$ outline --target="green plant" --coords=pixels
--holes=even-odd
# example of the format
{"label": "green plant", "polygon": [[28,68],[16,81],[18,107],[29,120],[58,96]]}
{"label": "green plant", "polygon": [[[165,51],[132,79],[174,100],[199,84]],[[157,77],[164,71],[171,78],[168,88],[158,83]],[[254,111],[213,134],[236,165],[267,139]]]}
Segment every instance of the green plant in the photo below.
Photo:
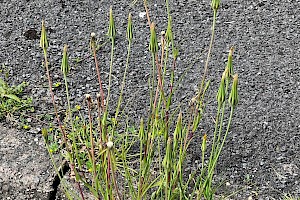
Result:
{"label": "green plant", "polygon": [[[220,1],[212,0],[213,17],[212,34],[202,79],[199,84],[198,92],[184,111],[174,103],[173,95],[179,89],[174,77],[179,51],[175,47],[169,4],[168,0],[166,2],[168,21],[166,32],[162,32],[158,39],[155,26],[150,18],[146,0],[144,0],[144,4],[150,29],[150,36],[149,49],[151,56],[151,76],[149,80],[149,113],[146,119],[140,118],[139,128],[130,125],[124,114],[120,110],[122,103],[127,71],[130,64],[130,57],[133,34],[132,18],[129,13],[127,29],[127,54],[125,70],[117,103],[115,109],[111,109],[111,81],[113,68],[116,31],[112,8],[110,8],[107,38],[111,45],[110,60],[110,69],[107,93],[103,90],[97,51],[99,50],[95,33],[91,33],[90,48],[95,64],[99,88],[96,100],[88,93],[85,98],[87,109],[83,110],[79,105],[71,109],[67,77],[70,67],[67,54],[67,46],[64,47],[61,69],[64,77],[68,107],[65,120],[61,121],[54,99],[54,95],[51,78],[48,67],[47,50],[48,45],[44,21],[42,23],[41,45],[44,55],[44,65],[46,69],[51,97],[55,113],[58,123],[58,127],[51,127],[42,131],[46,145],[55,169],[61,179],[62,185],[69,199],[85,199],[85,189],[97,199],[123,199],[127,198],[140,200],[145,199],[213,199],[216,190],[213,184],[214,172],[229,131],[234,111],[238,102],[238,75],[233,72],[232,60],[233,48],[229,52],[227,65],[224,70],[216,98],[218,105],[213,134],[199,132],[198,128],[205,109],[205,95],[210,83],[206,78],[207,71],[213,45],[216,20]],[[201,158],[202,162],[200,167],[191,172],[186,173],[184,169],[188,148],[196,133],[203,135],[200,147],[202,152]],[[64,178],[59,172],[59,168],[54,159],[55,154],[59,160],[67,160],[78,189],[78,193],[74,193],[66,183]],[[116,112],[112,115],[108,114],[110,109]],[[159,38],[161,42],[160,48],[158,44]],[[96,110],[92,107],[96,103]],[[83,116],[87,113],[87,119]],[[210,146],[206,144],[210,140]],[[223,128],[224,124],[228,125]]]}
{"label": "green plant", "polygon": [[[18,85],[14,86],[9,86],[1,77],[0,80],[0,120],[2,120],[5,118],[10,121],[20,123],[20,121],[24,121],[25,122],[21,125],[26,129],[30,128],[27,124],[23,119],[23,115],[25,111],[33,112],[34,110],[32,103],[32,99],[28,97],[22,97],[23,92],[26,87],[27,87],[28,83],[24,82]],[[17,120],[17,118],[19,118],[22,120]]]}
{"label": "green plant", "polygon": [[296,197],[289,194],[284,194],[283,200],[300,200],[300,197]]}

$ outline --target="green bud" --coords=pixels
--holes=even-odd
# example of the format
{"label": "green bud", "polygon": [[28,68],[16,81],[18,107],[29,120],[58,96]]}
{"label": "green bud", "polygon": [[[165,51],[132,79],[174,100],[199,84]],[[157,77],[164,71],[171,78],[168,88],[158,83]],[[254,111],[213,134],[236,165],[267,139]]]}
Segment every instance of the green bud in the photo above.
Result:
{"label": "green bud", "polygon": [[143,118],[142,118],[140,123],[139,136],[139,137],[142,142],[144,142],[148,139],[147,138],[146,139],[147,135],[145,135]]}
{"label": "green bud", "polygon": [[153,54],[157,53],[158,49],[158,44],[156,35],[155,26],[155,25],[152,21],[150,28],[150,39],[149,48],[150,52],[154,53]]}
{"label": "green bud", "polygon": [[202,152],[205,152],[206,151],[207,143],[207,136],[206,132],[203,136],[202,140],[202,144],[201,148]]}
{"label": "green bud", "polygon": [[168,25],[165,38],[166,38],[166,41],[168,45],[172,42],[173,38],[172,26],[171,19],[169,19],[168,24]]}
{"label": "green bud", "polygon": [[43,128],[42,131],[42,135],[46,144],[48,143],[48,133],[47,129]]}
{"label": "green bud", "polygon": [[227,75],[227,71],[229,70],[225,70],[222,75],[221,81],[217,95],[217,98],[218,104],[220,107],[223,103],[225,99],[225,80]]}
{"label": "green bud", "polygon": [[180,112],[178,116],[177,123],[175,129],[175,131],[173,135],[174,141],[173,145],[173,149],[177,149],[178,144],[181,136],[182,128],[182,113]]}
{"label": "green bud", "polygon": [[220,4],[220,0],[212,0],[211,5],[212,9],[215,11],[217,11],[219,8]]}
{"label": "green bud", "polygon": [[169,137],[167,141],[166,153],[165,157],[163,161],[163,164],[166,170],[170,170],[172,163],[172,139]]}
{"label": "green bud", "polygon": [[109,23],[108,35],[112,41],[114,41],[116,34],[116,30],[114,21],[112,7],[110,7],[110,10]]}
{"label": "green bud", "polygon": [[232,58],[233,60],[232,56],[234,49],[235,48],[231,47],[229,53],[228,58],[227,67],[229,71],[229,75],[233,75],[234,73],[233,71]]}
{"label": "green bud", "polygon": [[178,48],[174,48],[173,51],[173,56],[175,60],[178,58],[179,54],[179,49]]}
{"label": "green bud", "polygon": [[69,73],[70,69],[70,67],[68,63],[67,47],[67,45],[65,45],[63,51],[63,55],[61,67],[61,70],[65,76]]}
{"label": "green bud", "polygon": [[48,47],[48,44],[46,32],[45,23],[43,19],[42,21],[42,27],[41,34],[40,43],[40,47],[44,49],[45,51]]}
{"label": "green bud", "polygon": [[127,38],[129,42],[131,42],[133,37],[133,31],[132,33],[133,29],[132,20],[132,16],[130,12],[128,18],[127,34]]}
{"label": "green bud", "polygon": [[229,100],[228,100],[230,105],[233,107],[235,107],[238,103],[238,99],[239,101],[238,96],[238,74],[235,74],[233,77],[233,81],[232,88],[231,92],[229,96]]}

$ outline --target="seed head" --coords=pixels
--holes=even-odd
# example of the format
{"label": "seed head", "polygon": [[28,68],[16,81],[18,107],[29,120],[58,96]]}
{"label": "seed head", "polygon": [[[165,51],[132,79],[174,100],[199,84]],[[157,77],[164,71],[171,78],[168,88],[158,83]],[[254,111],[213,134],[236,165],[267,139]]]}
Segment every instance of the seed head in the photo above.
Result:
{"label": "seed head", "polygon": [[96,35],[93,31],[91,34],[90,45],[90,47],[92,51],[95,49],[96,49]]}
{"label": "seed head", "polygon": [[110,139],[106,144],[109,150],[110,149],[113,147],[114,144]]}
{"label": "seed head", "polygon": [[91,102],[92,100],[92,99],[90,94],[86,94],[85,96],[86,100]]}

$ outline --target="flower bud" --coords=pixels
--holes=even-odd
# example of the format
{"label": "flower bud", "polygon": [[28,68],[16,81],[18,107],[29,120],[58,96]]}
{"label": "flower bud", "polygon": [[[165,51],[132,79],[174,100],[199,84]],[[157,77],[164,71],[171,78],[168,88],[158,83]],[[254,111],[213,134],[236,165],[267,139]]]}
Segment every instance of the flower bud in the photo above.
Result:
{"label": "flower bud", "polygon": [[229,75],[233,75],[234,74],[233,69],[232,60],[232,56],[234,49],[234,47],[231,47],[228,55],[227,67],[225,68],[228,68],[229,72]]}
{"label": "flower bud", "polygon": [[220,107],[223,103],[225,99],[225,85],[226,73],[226,69],[223,73],[221,80],[221,81],[217,95],[218,106],[219,105]]}
{"label": "flower bud", "polygon": [[165,37],[166,39],[166,41],[168,45],[172,42],[173,38],[172,28],[171,19],[169,19],[168,24],[168,25]]}
{"label": "flower bud", "polygon": [[150,28],[150,39],[149,48],[150,52],[154,53],[153,54],[157,53],[158,49],[158,44],[156,35],[155,26],[155,25],[152,21]]}
{"label": "flower bud", "polygon": [[48,133],[47,129],[43,128],[42,131],[42,135],[46,144],[48,143]]}
{"label": "flower bud", "polygon": [[131,42],[133,37],[133,34],[132,30],[133,32],[132,17],[130,12],[128,18],[127,34],[127,38],[129,42]]}
{"label": "flower bud", "polygon": [[113,42],[114,40],[116,35],[116,31],[115,26],[113,15],[112,7],[110,7],[110,10],[109,23],[108,35]]}
{"label": "flower bud", "polygon": [[45,51],[48,47],[48,44],[46,32],[45,23],[43,19],[42,21],[42,27],[41,34],[40,43],[40,47],[44,49]]}
{"label": "flower bud", "polygon": [[211,6],[214,11],[217,11],[220,5],[220,0],[212,0],[211,5]]}
{"label": "flower bud", "polygon": [[238,103],[238,87],[237,89],[238,83],[238,74],[235,74],[233,77],[233,81],[232,88],[231,92],[229,96],[229,100],[228,100],[230,105],[234,108]]}
{"label": "flower bud", "polygon": [[207,136],[206,132],[203,136],[202,140],[202,144],[201,148],[202,152],[205,152],[206,151],[207,143]]}
{"label": "flower bud", "polygon": [[65,76],[69,73],[70,69],[70,67],[68,63],[67,47],[67,45],[65,45],[63,51],[63,55],[61,67],[61,70]]}

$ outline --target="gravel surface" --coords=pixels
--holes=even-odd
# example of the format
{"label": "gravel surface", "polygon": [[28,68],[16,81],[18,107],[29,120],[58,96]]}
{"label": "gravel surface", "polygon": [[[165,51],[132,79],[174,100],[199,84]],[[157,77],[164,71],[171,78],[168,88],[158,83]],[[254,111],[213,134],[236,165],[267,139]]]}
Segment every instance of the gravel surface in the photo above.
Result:
{"label": "gravel surface", "polygon": [[[280,199],[285,192],[300,197],[300,132],[300,101],[300,69],[299,65],[300,55],[300,14],[299,0],[261,0],[257,1],[223,0],[217,23],[216,39],[209,71],[209,77],[212,81],[211,91],[216,91],[221,74],[224,68],[229,47],[234,45],[234,68],[239,74],[239,87],[240,101],[235,114],[232,128],[218,166],[216,179],[228,183],[221,187],[221,194],[227,194],[242,189],[239,193],[229,198],[234,199]],[[15,85],[25,80],[30,83],[27,94],[32,96],[38,115],[48,113],[52,106],[47,93],[47,84],[42,65],[42,56],[39,41],[41,19],[45,19],[48,29],[50,64],[54,82],[61,82],[60,66],[63,44],[68,43],[71,60],[88,56],[89,33],[94,32],[102,38],[107,31],[109,6],[113,5],[117,30],[116,51],[113,76],[113,93],[117,94],[123,72],[126,53],[125,31],[128,12],[133,13],[135,40],[132,50],[132,56],[126,88],[125,97],[129,102],[127,111],[134,120],[145,113],[148,104],[147,81],[149,75],[148,30],[141,2],[131,7],[129,0],[110,1],[98,0],[43,0],[0,0],[0,64],[5,64],[9,70],[10,82]],[[0,199],[49,199],[53,170],[43,147],[38,129],[44,124],[33,120],[33,128],[27,132],[6,128],[9,124],[0,124]],[[211,19],[210,1],[182,0],[170,0],[176,43],[180,50],[180,54],[177,72],[178,78],[191,63],[195,61],[181,85],[181,89],[175,98],[187,102],[196,91],[195,87],[201,76],[205,57],[198,55],[209,46]],[[96,94],[98,88],[92,59],[87,59],[73,66],[70,76],[70,87],[74,103],[82,103],[84,93]],[[154,0],[149,3],[151,19],[156,22],[158,33],[166,28],[166,12],[163,1]],[[212,99],[208,108],[203,128],[208,134],[212,134],[212,118],[215,112],[215,92],[210,92],[207,99]],[[107,80],[109,69],[109,44],[98,53],[103,79]],[[200,158],[199,149],[193,144],[188,162],[193,166]],[[56,89],[57,102],[64,106],[63,87]]]}

